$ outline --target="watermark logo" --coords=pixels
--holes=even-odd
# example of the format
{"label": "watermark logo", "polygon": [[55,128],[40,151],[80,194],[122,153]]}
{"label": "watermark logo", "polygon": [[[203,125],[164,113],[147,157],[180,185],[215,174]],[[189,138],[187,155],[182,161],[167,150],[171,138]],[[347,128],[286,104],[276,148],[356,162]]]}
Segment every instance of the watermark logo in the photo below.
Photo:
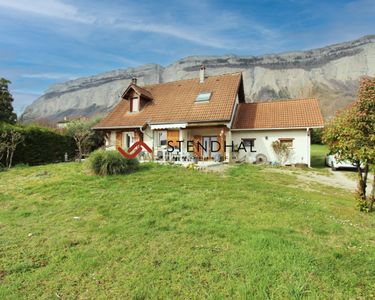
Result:
{"label": "watermark logo", "polygon": [[117,147],[117,149],[124,157],[129,159],[134,158],[142,151],[142,148],[146,150],[147,152],[152,153],[152,150],[148,145],[141,141],[136,141],[128,150],[128,151],[123,150],[121,147]]}
{"label": "watermark logo", "polygon": [[[225,141],[223,146],[219,141],[212,141],[208,144],[203,144],[199,141],[197,142],[189,140],[186,144],[185,152],[191,153],[204,151],[208,151],[211,153],[216,153],[221,151],[219,150],[225,151],[229,148],[233,152],[239,152],[241,149],[245,152],[257,152],[253,149],[254,145],[253,144],[247,145],[242,141],[238,145],[234,145],[233,141],[228,145]],[[134,158],[141,152],[142,152],[142,148],[148,152],[148,153],[152,153],[152,149],[146,144],[142,141],[137,141],[126,151],[120,147],[117,147],[117,149],[124,157],[129,159]],[[175,141],[170,140],[167,144],[166,151],[169,153],[177,151],[179,152],[183,151],[182,149],[182,145],[185,141],[178,140],[177,142],[178,146],[176,146]]]}

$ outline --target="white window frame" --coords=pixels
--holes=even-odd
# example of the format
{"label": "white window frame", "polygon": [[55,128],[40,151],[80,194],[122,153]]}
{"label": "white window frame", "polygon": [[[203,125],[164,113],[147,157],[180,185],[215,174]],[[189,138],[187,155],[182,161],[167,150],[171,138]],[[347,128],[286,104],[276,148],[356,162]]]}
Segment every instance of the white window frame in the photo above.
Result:
{"label": "white window frame", "polygon": [[131,99],[132,103],[132,112],[139,112],[140,102],[139,97],[135,97]]}
{"label": "white window frame", "polygon": [[[122,142],[123,148],[128,149],[134,142],[134,132],[123,132],[122,137]],[[130,141],[129,146],[127,143],[128,137],[130,137]]]}
{"label": "white window frame", "polygon": [[[161,147],[166,147],[167,145],[167,131],[165,130],[160,130],[162,131],[158,131],[158,146]],[[165,135],[165,139],[165,144],[163,145],[161,144],[162,140],[164,140],[164,139],[162,139],[161,140],[162,135]]]}

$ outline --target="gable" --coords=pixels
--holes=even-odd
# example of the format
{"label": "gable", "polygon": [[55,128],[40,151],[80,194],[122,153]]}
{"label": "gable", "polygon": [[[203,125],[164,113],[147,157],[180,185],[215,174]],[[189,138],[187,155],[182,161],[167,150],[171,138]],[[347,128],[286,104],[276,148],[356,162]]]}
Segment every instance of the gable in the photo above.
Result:
{"label": "gable", "polygon": [[[198,79],[192,79],[152,85],[142,87],[142,88],[132,85],[128,87],[119,103],[109,115],[100,122],[95,128],[100,128],[120,126],[142,126],[148,124],[187,122],[210,122],[217,121],[226,122],[230,121],[237,94],[243,95],[243,91],[239,91],[242,86],[242,77],[241,73],[235,73],[208,77],[201,84]],[[130,114],[129,102],[123,97],[129,97],[132,91],[138,94],[152,97],[137,114]],[[197,96],[203,92],[211,92],[209,101],[204,101],[198,104],[196,101]]]}

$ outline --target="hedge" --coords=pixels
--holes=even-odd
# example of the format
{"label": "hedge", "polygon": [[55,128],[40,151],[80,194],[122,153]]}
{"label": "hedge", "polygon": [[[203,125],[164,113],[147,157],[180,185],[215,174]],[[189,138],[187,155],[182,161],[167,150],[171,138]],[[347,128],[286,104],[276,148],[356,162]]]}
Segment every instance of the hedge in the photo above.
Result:
{"label": "hedge", "polygon": [[74,159],[76,152],[76,146],[73,138],[66,135],[56,130],[38,126],[37,125],[21,126],[3,125],[0,126],[0,133],[5,130],[15,130],[21,132],[24,136],[24,142],[18,145],[14,154],[13,165],[19,164],[20,163],[32,165],[37,165],[64,161],[64,156],[66,152],[69,159]]}

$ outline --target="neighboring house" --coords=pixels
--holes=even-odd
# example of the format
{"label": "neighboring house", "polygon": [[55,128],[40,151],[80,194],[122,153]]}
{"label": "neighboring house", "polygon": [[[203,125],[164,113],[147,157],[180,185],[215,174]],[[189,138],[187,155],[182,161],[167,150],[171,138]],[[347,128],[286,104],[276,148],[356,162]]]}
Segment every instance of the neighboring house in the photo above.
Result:
{"label": "neighboring house", "polygon": [[[310,128],[323,127],[323,119],[316,99],[287,100],[271,102],[253,103],[245,103],[242,73],[237,73],[206,77],[205,68],[201,67],[199,78],[139,87],[135,78],[123,94],[117,106],[103,119],[93,129],[106,131],[106,148],[113,149],[120,147],[127,149],[136,141],[144,141],[153,151],[149,158],[161,159],[190,160],[193,156],[201,160],[219,159],[229,161],[235,159],[245,161],[253,161],[260,157],[269,161],[277,161],[270,144],[276,139],[289,144],[294,154],[290,159],[289,163],[304,163],[310,166]],[[235,152],[241,143],[246,146],[247,152],[242,148]],[[169,144],[174,146],[175,150],[171,154]]]}
{"label": "neighboring house", "polygon": [[89,119],[86,117],[80,116],[72,118],[69,118],[65,116],[63,120],[58,121],[56,124],[57,128],[62,129],[63,129],[67,128],[68,124],[75,121],[86,121]]}

